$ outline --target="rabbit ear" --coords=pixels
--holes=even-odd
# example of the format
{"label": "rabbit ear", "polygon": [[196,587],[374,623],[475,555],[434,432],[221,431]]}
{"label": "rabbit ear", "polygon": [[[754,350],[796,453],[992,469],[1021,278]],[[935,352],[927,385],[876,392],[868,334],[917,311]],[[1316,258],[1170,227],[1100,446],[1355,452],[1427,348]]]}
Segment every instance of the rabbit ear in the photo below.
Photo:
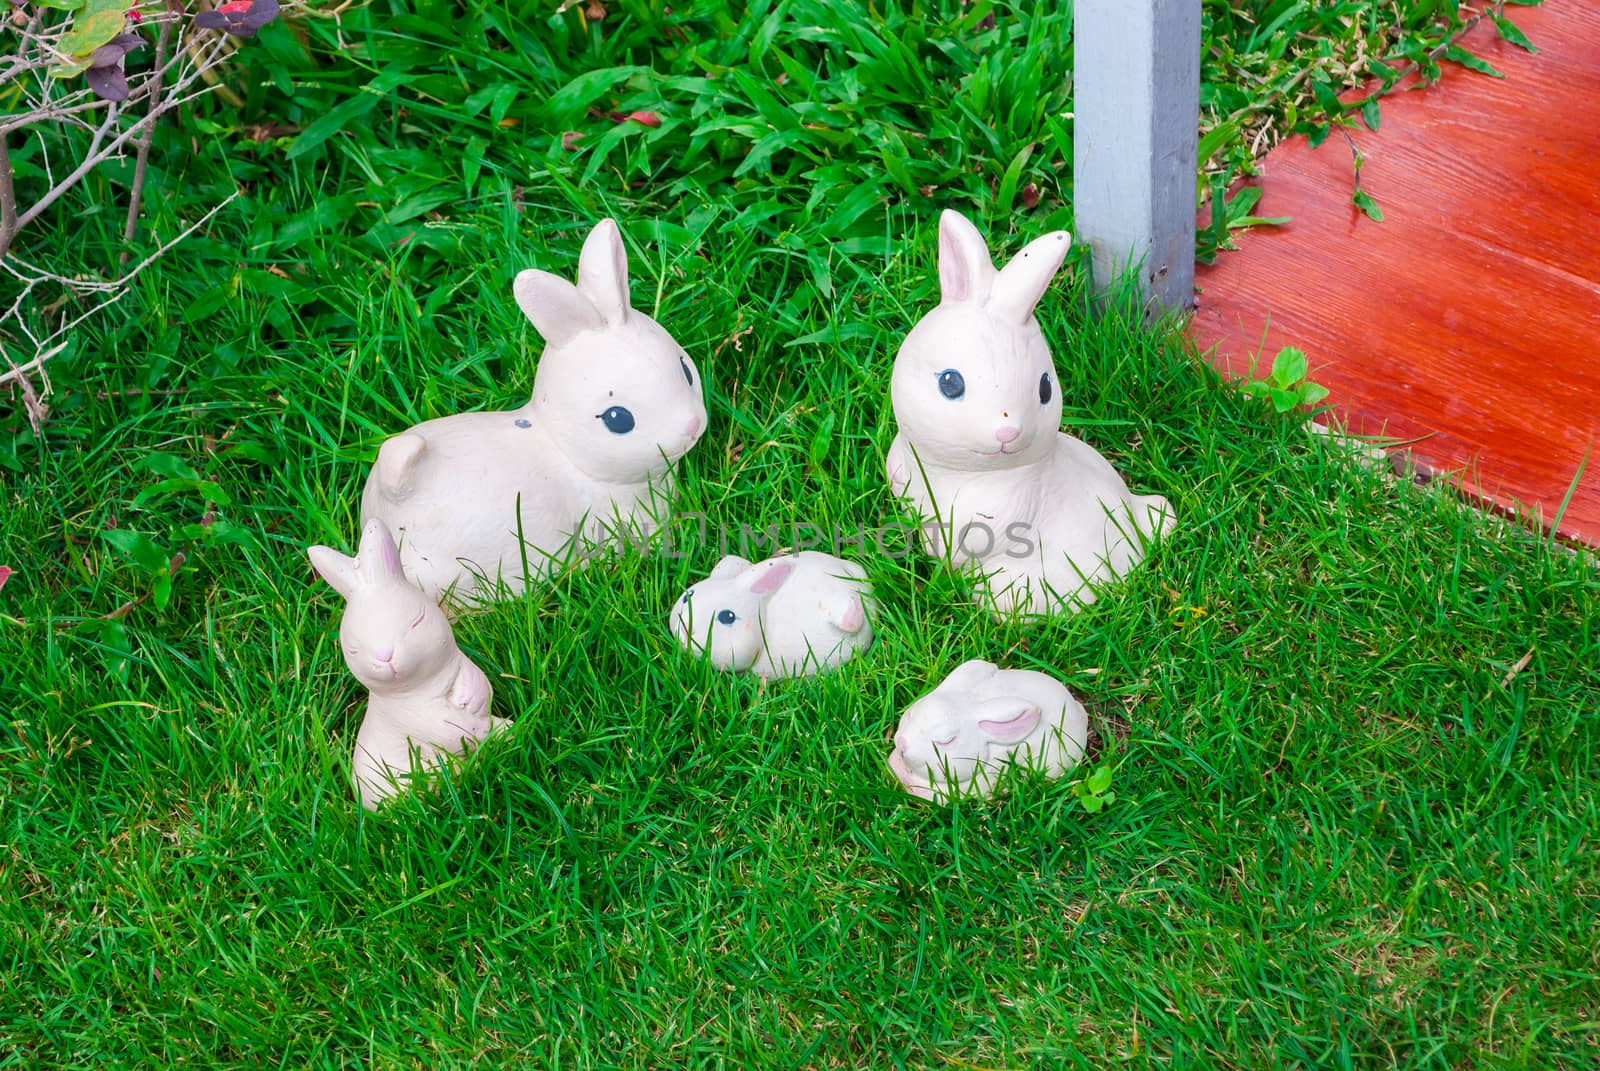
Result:
{"label": "rabbit ear", "polygon": [[987,740],[1005,745],[1016,744],[1027,738],[1039,724],[1043,713],[1038,706],[1029,704],[1023,699],[1013,697],[988,700],[979,705],[976,712],[979,716],[978,727]]}
{"label": "rabbit ear", "polygon": [[561,346],[583,332],[603,328],[606,322],[593,304],[578,287],[552,274],[536,269],[527,269],[518,274],[513,285],[514,296],[524,314],[550,346]]}
{"label": "rabbit ear", "polygon": [[592,303],[606,323],[615,326],[624,322],[631,307],[629,295],[627,257],[618,226],[614,220],[607,218],[595,226],[586,239],[580,255],[577,287]]}
{"label": "rabbit ear", "polygon": [[828,601],[824,607],[832,624],[841,631],[851,634],[857,634],[866,623],[865,610],[859,595],[851,594],[841,597],[836,596]]}
{"label": "rabbit ear", "polygon": [[404,578],[398,550],[388,529],[384,522],[375,518],[367,523],[363,531],[356,560],[359,574],[362,581],[369,584],[380,583],[389,579]]}
{"label": "rabbit ear", "polygon": [[1070,235],[1064,231],[1057,231],[1043,236],[1031,242],[998,273],[986,307],[995,315],[1006,322],[1024,324],[1032,317],[1034,309],[1062,264],[1071,244]]}
{"label": "rabbit ear", "polygon": [[941,687],[948,686],[959,691],[970,690],[993,676],[999,669],[994,663],[983,660],[970,660],[963,663],[950,673]]}
{"label": "rabbit ear", "polygon": [[752,563],[746,559],[736,555],[727,555],[720,560],[707,577],[711,580],[723,580],[738,575],[750,567]]}
{"label": "rabbit ear", "polygon": [[358,585],[357,560],[325,546],[315,545],[308,549],[308,556],[316,572],[347,600],[351,599]]}
{"label": "rabbit ear", "polygon": [[942,301],[946,303],[985,303],[997,275],[984,240],[972,223],[959,213],[947,209],[941,214],[938,259]]}
{"label": "rabbit ear", "polygon": [[746,580],[746,590],[752,594],[765,595],[776,591],[788,580],[795,567],[793,561],[779,561],[760,565],[751,570],[751,577]]}

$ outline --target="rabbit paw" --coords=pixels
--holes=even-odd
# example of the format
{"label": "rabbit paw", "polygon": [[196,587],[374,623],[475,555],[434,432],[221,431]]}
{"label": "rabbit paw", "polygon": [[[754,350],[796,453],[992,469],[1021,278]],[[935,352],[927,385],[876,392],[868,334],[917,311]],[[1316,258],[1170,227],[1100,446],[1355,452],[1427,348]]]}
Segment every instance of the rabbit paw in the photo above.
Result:
{"label": "rabbit paw", "polygon": [[447,694],[448,701],[456,708],[464,711],[473,709],[486,704],[489,693],[487,678],[476,665],[464,658],[461,669]]}

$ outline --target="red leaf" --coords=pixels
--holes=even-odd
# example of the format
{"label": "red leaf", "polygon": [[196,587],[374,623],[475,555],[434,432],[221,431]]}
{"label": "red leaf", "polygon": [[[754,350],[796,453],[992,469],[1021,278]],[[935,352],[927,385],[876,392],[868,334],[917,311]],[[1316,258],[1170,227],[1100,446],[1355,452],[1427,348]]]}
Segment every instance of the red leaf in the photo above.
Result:
{"label": "red leaf", "polygon": [[635,111],[624,116],[624,121],[633,121],[652,128],[660,126],[662,121],[659,115],[652,111]]}
{"label": "red leaf", "polygon": [[10,566],[0,566],[0,589],[2,589],[9,578],[13,575],[14,571]]}
{"label": "red leaf", "polygon": [[574,149],[583,136],[581,132],[567,131],[562,134],[561,141],[562,148],[569,151]]}

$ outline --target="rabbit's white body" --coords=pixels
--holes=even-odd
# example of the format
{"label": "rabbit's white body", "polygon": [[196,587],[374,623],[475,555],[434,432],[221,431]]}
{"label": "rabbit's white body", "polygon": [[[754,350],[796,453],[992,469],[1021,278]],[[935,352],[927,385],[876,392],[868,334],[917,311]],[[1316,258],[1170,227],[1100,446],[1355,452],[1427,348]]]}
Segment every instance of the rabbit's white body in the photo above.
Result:
{"label": "rabbit's white body", "polygon": [[672,465],[696,443],[707,425],[701,382],[692,361],[666,330],[629,304],[626,256],[616,224],[606,219],[594,228],[584,245],[576,285],[539,270],[523,271],[514,283],[517,302],[546,340],[529,403],[515,410],[459,414],[425,422],[384,442],[362,495],[362,520],[382,519],[399,540],[405,572],[431,597],[473,602],[491,594],[498,580],[514,593],[567,557],[614,539],[648,536],[665,519],[673,492]]}
{"label": "rabbit's white body", "polygon": [[673,475],[664,465],[651,481],[607,484],[591,478],[569,459],[552,440],[530,403],[516,410],[460,414],[424,422],[388,443],[415,436],[425,442],[431,464],[414,476],[387,487],[382,478],[383,454],[362,495],[362,517],[383,519],[399,535],[405,572],[435,600],[448,590],[463,603],[490,592],[481,590],[480,577],[490,588],[500,578],[513,593],[561,564],[573,553],[581,553],[612,538],[646,538],[666,516],[673,492]]}
{"label": "rabbit's white body", "polygon": [[907,707],[897,727],[887,766],[908,792],[927,800],[946,800],[969,793],[989,798],[1004,767],[1012,762],[1057,777],[1075,767],[1084,755],[1088,737],[1087,712],[1063,684],[1046,674],[1030,670],[1003,670],[989,662],[974,659],[959,666],[931,692]]}
{"label": "rabbit's white body", "polygon": [[495,730],[509,723],[488,713],[493,691],[483,671],[459,650],[444,612],[404,577],[397,548],[381,520],[366,524],[354,559],[322,546],[310,547],[309,555],[315,568],[347,601],[340,628],[340,646],[350,672],[369,689],[368,707],[356,739],[352,760],[354,785],[361,803],[370,810],[395,795],[408,775],[434,769],[449,756],[461,756]]}
{"label": "rabbit's white body", "polygon": [[[1123,575],[1143,558],[1145,541],[1172,529],[1173,515],[1165,497],[1134,495],[1108,461],[1084,441],[1060,431],[1050,457],[1012,469],[978,471],[950,468],[923,459],[920,468],[902,436],[897,436],[888,456],[892,487],[926,522],[921,531],[925,551],[959,569],[970,569],[985,576],[991,605],[1001,614],[1045,615],[1061,604],[1089,605],[1095,598],[1094,587]],[[1060,508],[1062,502],[1075,502],[1074,508]],[[896,483],[895,473],[910,473]]]}
{"label": "rabbit's white body", "polygon": [[924,549],[958,567],[985,575],[990,606],[1000,614],[1044,615],[1094,601],[1094,586],[1123,574],[1143,558],[1146,542],[1171,528],[1174,515],[1164,497],[1133,494],[1109,462],[1085,442],[1060,431],[1061,397],[1053,359],[1032,311],[1066,254],[1071,240],[1061,231],[1034,240],[1001,271],[995,271],[981,237],[965,218],[946,210],[941,220],[939,261],[943,300],[910,331],[897,356],[891,380],[891,397],[899,429],[886,460],[890,490],[907,501],[924,522]]}
{"label": "rabbit's white body", "polygon": [[776,556],[754,564],[733,554],[722,559],[707,578],[694,585],[674,604],[669,628],[687,650],[706,651],[713,665],[732,672],[753,672],[764,678],[807,676],[842,664],[872,643],[871,617],[875,611],[870,584],[860,565],[820,552],[806,551]]}

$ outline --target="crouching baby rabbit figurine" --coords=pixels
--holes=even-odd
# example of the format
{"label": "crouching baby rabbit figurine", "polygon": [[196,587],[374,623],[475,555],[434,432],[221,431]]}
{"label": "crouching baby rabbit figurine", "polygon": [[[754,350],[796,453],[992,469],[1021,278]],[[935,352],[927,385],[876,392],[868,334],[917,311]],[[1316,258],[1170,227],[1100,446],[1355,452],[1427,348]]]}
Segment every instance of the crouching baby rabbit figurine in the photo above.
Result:
{"label": "crouching baby rabbit figurine", "polygon": [[875,608],[865,571],[854,563],[820,552],[804,551],[754,563],[733,554],[722,559],[707,578],[687,590],[673,607],[669,628],[687,650],[705,652],[715,667],[732,672],[754,672],[763,678],[805,676],[840,665],[871,644],[873,634],[869,619]]}
{"label": "crouching baby rabbit figurine", "polygon": [[580,256],[577,285],[537,269],[520,272],[512,288],[520,308],[546,341],[529,402],[516,410],[467,413],[427,421],[384,442],[364,489],[362,520],[382,519],[400,541],[404,571],[435,600],[448,591],[463,603],[482,598],[500,578],[514,592],[547,571],[558,556],[575,547],[590,548],[613,537],[649,534],[663,519],[672,491],[671,466],[697,442],[707,423],[701,383],[695,364],[665,329],[630,304],[626,255],[616,223],[606,218],[589,233]]}
{"label": "crouching baby rabbit figurine", "polygon": [[889,484],[924,519],[924,548],[958,568],[984,574],[993,611],[1038,616],[1094,601],[1092,585],[1122,575],[1143,557],[1146,540],[1170,528],[1174,517],[1164,497],[1134,495],[1108,461],[1086,443],[1059,430],[1063,403],[1053,359],[1033,311],[1071,246],[1066,232],[1053,232],[1033,241],[997,272],[982,237],[967,219],[948,209],[941,217],[938,259],[942,301],[916,324],[898,351],[891,377],[891,400],[899,431],[886,458]]}
{"label": "crouching baby rabbit figurine", "polygon": [[923,799],[946,801],[968,793],[988,798],[1009,761],[1058,777],[1081,761],[1087,743],[1088,727],[1086,711],[1064,685],[1044,673],[1028,670],[1002,670],[988,661],[972,660],[957,667],[939,686],[906,709],[898,725],[887,765],[906,790]]}
{"label": "crouching baby rabbit figurine", "polygon": [[370,690],[368,707],[357,736],[353,758],[355,788],[362,805],[371,810],[397,792],[397,781],[413,771],[413,752],[419,769],[433,769],[447,756],[458,756],[508,722],[488,714],[493,691],[484,673],[457,648],[450,625],[440,607],[405,579],[397,546],[382,521],[372,520],[365,527],[354,559],[324,546],[313,546],[307,551],[315,570],[347,600],[340,627],[340,643],[349,671]]}

